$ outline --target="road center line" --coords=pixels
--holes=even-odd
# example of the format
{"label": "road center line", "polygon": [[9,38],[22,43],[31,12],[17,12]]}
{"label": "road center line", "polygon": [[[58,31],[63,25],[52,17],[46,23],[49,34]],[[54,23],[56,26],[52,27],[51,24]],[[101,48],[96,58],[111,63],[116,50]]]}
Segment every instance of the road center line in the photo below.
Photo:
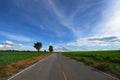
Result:
{"label": "road center line", "polygon": [[67,76],[66,76],[65,72],[63,72],[64,80],[67,80]]}

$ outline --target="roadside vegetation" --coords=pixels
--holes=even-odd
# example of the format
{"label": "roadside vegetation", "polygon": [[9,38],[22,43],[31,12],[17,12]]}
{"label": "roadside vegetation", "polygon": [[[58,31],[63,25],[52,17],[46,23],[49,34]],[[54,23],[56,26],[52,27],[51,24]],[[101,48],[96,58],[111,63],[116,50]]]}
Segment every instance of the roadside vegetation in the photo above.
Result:
{"label": "roadside vegetation", "polygon": [[29,52],[25,51],[0,51],[0,80],[6,80],[6,78],[11,76],[16,73],[20,71],[18,70],[21,70],[31,65],[32,64],[37,62],[45,57],[49,55],[48,52],[33,52],[27,51]]}
{"label": "roadside vegetation", "polygon": [[33,44],[35,45],[32,47],[37,48],[35,49],[39,52],[42,47],[42,43],[41,42],[37,42]]}
{"label": "roadside vegetation", "polygon": [[62,54],[64,55],[72,58],[85,63],[86,64],[94,67],[107,72],[117,74],[119,77],[120,75],[120,51],[118,50],[114,50],[116,51],[90,51],[76,52],[63,52]]}
{"label": "roadside vegetation", "polygon": [[0,65],[3,66],[13,63],[18,62],[18,61],[27,59],[39,56],[44,55],[47,53],[41,52],[26,52],[18,51],[20,52],[16,51],[15,52],[9,51],[0,51]]}
{"label": "roadside vegetation", "polygon": [[48,50],[49,50],[50,53],[54,51],[53,47],[54,46],[50,45]]}

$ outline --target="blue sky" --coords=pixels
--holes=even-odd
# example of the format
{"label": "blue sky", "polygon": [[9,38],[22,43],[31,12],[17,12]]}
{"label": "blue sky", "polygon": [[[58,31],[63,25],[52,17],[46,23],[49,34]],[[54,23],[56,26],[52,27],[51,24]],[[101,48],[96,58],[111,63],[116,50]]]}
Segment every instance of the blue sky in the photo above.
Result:
{"label": "blue sky", "polygon": [[114,49],[119,49],[120,47],[120,0],[1,0],[0,3],[0,49],[8,49],[29,50],[36,50],[32,47],[34,42],[39,41],[43,43],[43,47],[42,50],[47,49],[50,44],[52,44],[56,50],[93,50]]}

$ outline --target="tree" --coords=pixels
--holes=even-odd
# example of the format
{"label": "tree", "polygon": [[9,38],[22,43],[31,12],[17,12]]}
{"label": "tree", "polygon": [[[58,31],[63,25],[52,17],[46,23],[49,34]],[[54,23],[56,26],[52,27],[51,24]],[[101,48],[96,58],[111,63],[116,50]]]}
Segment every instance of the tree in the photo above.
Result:
{"label": "tree", "polygon": [[44,52],[47,52],[45,49]]}
{"label": "tree", "polygon": [[35,45],[33,47],[37,49],[38,53],[42,47],[42,43],[41,42],[37,42],[33,44]]}
{"label": "tree", "polygon": [[49,52],[53,52],[53,46],[51,44],[49,47]]}

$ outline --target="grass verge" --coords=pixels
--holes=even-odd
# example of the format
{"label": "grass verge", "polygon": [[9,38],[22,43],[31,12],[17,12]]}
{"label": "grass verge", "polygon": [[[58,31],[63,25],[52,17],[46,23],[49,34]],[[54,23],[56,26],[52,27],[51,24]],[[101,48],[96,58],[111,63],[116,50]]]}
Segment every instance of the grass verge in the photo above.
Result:
{"label": "grass verge", "polygon": [[0,80],[5,80],[9,77],[23,69],[35,63],[44,58],[48,56],[50,54],[45,54],[47,55],[40,55],[36,57],[29,58],[20,60],[16,62],[16,61],[12,63],[5,65],[0,65]]}
{"label": "grass verge", "polygon": [[63,52],[63,55],[70,57],[78,61],[84,62],[86,64],[99,69],[109,73],[111,73],[119,76],[118,77],[120,76],[120,51],[89,51],[87,52]]}

